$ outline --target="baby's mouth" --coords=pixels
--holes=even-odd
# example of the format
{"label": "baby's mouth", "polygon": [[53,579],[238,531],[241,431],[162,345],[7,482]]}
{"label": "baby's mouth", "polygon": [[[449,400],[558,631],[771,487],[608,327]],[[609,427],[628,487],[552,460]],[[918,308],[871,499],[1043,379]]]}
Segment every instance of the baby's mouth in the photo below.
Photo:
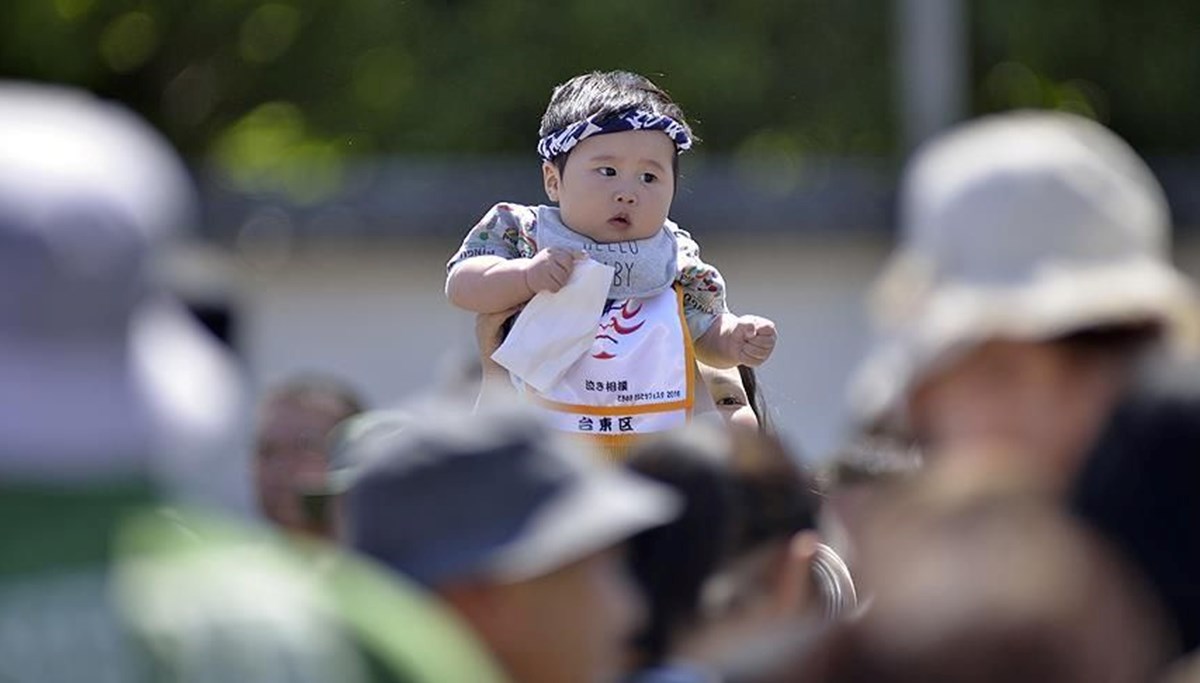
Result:
{"label": "baby's mouth", "polygon": [[608,222],[614,225],[625,228],[629,227],[631,224],[631,220],[628,215],[629,214],[621,213],[610,218]]}

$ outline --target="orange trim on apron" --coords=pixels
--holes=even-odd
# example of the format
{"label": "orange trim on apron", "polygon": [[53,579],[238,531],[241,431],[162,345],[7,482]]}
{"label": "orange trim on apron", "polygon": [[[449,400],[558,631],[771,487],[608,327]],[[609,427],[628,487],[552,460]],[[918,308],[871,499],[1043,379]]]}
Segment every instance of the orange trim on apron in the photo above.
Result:
{"label": "orange trim on apron", "polygon": [[[643,403],[627,405],[596,405],[569,403],[552,400],[532,390],[525,395],[541,408],[558,414],[603,417],[621,417],[658,414],[681,413],[683,422],[690,422],[693,415],[697,377],[694,343],[684,314],[683,291],[677,283],[673,288],[675,294],[674,301],[680,331],[682,335],[684,360],[684,398],[662,403]],[[616,433],[578,432],[572,430],[567,433],[589,443],[609,460],[621,463],[627,459],[630,448],[640,440],[657,432]]]}

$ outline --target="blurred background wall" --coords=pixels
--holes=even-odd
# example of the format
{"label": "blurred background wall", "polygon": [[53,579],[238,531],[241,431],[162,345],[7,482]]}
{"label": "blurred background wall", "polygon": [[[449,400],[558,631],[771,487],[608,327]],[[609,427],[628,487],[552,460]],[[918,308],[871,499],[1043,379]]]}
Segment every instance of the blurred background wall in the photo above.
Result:
{"label": "blurred background wall", "polygon": [[201,234],[165,264],[167,277],[242,357],[256,388],[299,370],[332,372],[358,384],[374,403],[392,402],[428,386],[471,350],[471,318],[447,305],[441,292],[445,262],[472,223],[495,201],[543,202],[534,147],[538,119],[553,85],[585,70],[623,68],[646,73],[681,101],[703,143],[686,158],[673,217],[697,236],[707,258],[726,273],[734,310],[772,316],[781,327],[781,346],[760,373],[780,426],[814,458],[834,449],[846,428],[845,379],[867,344],[863,298],[892,241],[895,177],[908,151],[922,139],[964,117],[1018,107],[1055,108],[1091,116],[1114,128],[1150,160],[1167,187],[1177,222],[1178,257],[1193,275],[1200,270],[1200,106],[1200,4],[1192,0],[754,0],[738,4],[697,0],[265,0],[7,0],[0,8],[0,76],[73,83],[126,103],[158,125],[190,160],[205,196]]}

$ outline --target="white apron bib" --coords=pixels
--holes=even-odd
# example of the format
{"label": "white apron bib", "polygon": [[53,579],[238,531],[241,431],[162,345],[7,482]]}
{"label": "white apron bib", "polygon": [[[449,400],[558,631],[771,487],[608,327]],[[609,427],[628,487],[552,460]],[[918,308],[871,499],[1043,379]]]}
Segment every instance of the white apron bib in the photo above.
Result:
{"label": "white apron bib", "polygon": [[590,350],[567,370],[561,381],[544,394],[529,386],[521,387],[537,410],[557,429],[586,438],[604,447],[609,454],[620,458],[637,437],[683,426],[691,419],[694,396],[694,351],[683,314],[682,291],[677,286],[649,297],[608,301],[599,321],[596,337]]}

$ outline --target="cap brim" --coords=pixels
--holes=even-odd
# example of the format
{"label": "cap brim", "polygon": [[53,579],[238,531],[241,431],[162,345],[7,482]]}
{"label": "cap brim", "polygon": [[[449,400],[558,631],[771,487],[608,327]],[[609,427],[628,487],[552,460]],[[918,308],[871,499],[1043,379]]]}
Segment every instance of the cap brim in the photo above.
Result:
{"label": "cap brim", "polygon": [[851,399],[856,416],[868,423],[903,413],[903,400],[918,381],[987,339],[1044,340],[1099,326],[1152,323],[1161,325],[1167,342],[1173,349],[1194,352],[1200,345],[1200,315],[1194,290],[1184,277],[1170,266],[1147,259],[1083,268],[1065,267],[1040,273],[1036,282],[1020,287],[939,284],[934,292],[920,292],[920,276],[902,256],[895,258],[876,288],[911,303],[886,312],[884,328],[852,382]]}
{"label": "cap brim", "polygon": [[683,503],[671,490],[615,467],[603,466],[543,506],[530,521],[519,538],[494,555],[485,566],[483,573],[490,579],[505,582],[516,582],[544,575],[607,548],[617,545],[640,532],[669,522],[678,515]]}

